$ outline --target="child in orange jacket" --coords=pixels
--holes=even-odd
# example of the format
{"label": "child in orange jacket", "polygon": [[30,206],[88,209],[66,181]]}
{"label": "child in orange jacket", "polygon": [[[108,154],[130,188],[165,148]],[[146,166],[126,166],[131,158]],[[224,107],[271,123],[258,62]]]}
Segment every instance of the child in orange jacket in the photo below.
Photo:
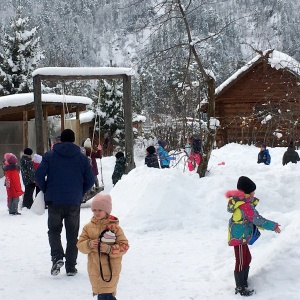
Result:
{"label": "child in orange jacket", "polygon": [[6,153],[4,156],[5,162],[3,168],[5,175],[5,184],[7,193],[9,213],[11,215],[22,215],[18,212],[19,196],[20,196],[24,193],[21,187],[20,178],[19,171],[20,173],[20,166],[16,164],[18,162],[17,158],[14,154],[10,153]]}
{"label": "child in orange jacket", "polygon": [[88,255],[88,271],[91,284],[92,285],[93,295],[97,295],[97,300],[116,300],[115,296],[121,268],[122,256],[126,253],[129,248],[128,241],[123,231],[119,225],[119,220],[115,217],[110,215],[112,208],[111,196],[108,194],[102,194],[98,193],[94,198],[91,205],[91,209],[93,213],[93,217],[89,223],[85,225],[78,241],[77,246],[80,252]]}

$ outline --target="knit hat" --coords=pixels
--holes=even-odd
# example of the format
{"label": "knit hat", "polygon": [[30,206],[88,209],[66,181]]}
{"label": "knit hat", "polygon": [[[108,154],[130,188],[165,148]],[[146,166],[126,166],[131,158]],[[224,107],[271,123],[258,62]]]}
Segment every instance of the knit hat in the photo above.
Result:
{"label": "knit hat", "polygon": [[70,129],[66,129],[62,131],[61,136],[61,142],[69,142],[73,143],[75,140],[75,133]]}
{"label": "knit hat", "polygon": [[91,139],[89,138],[87,138],[84,143],[83,146],[83,147],[88,148],[92,148]]}
{"label": "knit hat", "polygon": [[17,164],[18,160],[16,156],[12,153],[6,153],[4,156],[4,157],[8,164],[12,165]]}
{"label": "knit hat", "polygon": [[124,153],[120,151],[121,152],[117,152],[115,156],[117,159],[122,158],[120,157],[124,157]]}
{"label": "knit hat", "polygon": [[158,144],[163,148],[167,145],[166,141],[160,140],[159,139]]}
{"label": "knit hat", "polygon": [[255,191],[256,187],[256,184],[249,178],[245,176],[241,176],[238,180],[237,185],[237,189],[242,191],[246,194],[250,194],[251,192]]}
{"label": "knit hat", "polygon": [[150,146],[145,150],[150,154],[154,154],[155,152],[156,151],[154,146]]}
{"label": "knit hat", "polygon": [[262,143],[261,146],[262,148],[266,149],[266,147],[267,147],[265,143]]}
{"label": "knit hat", "polygon": [[102,194],[98,193],[94,198],[91,205],[91,209],[92,211],[95,209],[99,209],[107,213],[108,214],[110,214],[112,210],[112,200],[110,195],[108,194]]}
{"label": "knit hat", "polygon": [[42,160],[42,156],[37,154],[36,154],[33,155],[33,160],[34,162],[39,164],[39,162],[40,164]]}
{"label": "knit hat", "polygon": [[294,148],[294,142],[291,140],[289,143],[288,147]]}
{"label": "knit hat", "polygon": [[30,148],[25,148],[23,152],[24,152],[25,155],[32,155],[33,154],[33,150]]}

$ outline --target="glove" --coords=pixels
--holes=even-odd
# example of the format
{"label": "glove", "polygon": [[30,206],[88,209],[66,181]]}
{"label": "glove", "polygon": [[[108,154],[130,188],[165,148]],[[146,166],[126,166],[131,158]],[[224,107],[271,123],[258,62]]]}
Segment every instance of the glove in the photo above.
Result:
{"label": "glove", "polygon": [[176,157],[172,156],[171,155],[170,160],[176,160]]}
{"label": "glove", "polygon": [[99,144],[97,148],[98,150],[102,150],[102,146]]}

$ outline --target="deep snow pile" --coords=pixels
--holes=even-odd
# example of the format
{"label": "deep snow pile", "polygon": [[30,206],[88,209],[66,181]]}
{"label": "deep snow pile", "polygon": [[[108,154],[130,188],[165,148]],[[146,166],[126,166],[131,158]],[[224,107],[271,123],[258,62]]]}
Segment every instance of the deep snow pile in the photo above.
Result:
{"label": "deep snow pile", "polygon": [[[118,288],[117,300],[198,299],[232,299],[239,296],[234,296],[234,280],[233,276],[234,260],[233,248],[227,246],[227,226],[230,215],[226,210],[227,201],[223,194],[230,189],[235,189],[238,177],[242,175],[249,176],[257,185],[256,196],[261,200],[257,208],[262,215],[281,224],[282,234],[266,231],[262,232],[260,239],[250,248],[253,257],[250,273],[250,285],[258,291],[252,299],[299,299],[300,249],[300,202],[297,194],[300,177],[300,164],[290,164],[282,166],[281,161],[285,148],[269,148],[272,159],[270,167],[256,163],[259,147],[230,144],[222,148],[213,151],[207,176],[201,180],[196,173],[183,172],[183,159],[176,167],[169,170],[151,169],[144,166],[142,160],[136,162],[138,167],[125,176],[112,188],[111,177],[114,165],[114,157],[102,158],[102,167],[105,186],[104,192],[110,192],[113,199],[113,214],[118,217],[131,246],[123,261],[123,267]],[[40,216],[35,215],[29,210],[21,210],[22,216],[8,216],[5,191],[2,178],[0,184],[0,216],[1,238],[0,256],[2,261],[0,270],[1,278],[0,299],[7,300],[21,298],[25,300],[38,299],[70,299],[75,300],[92,299],[91,290],[86,270],[86,256],[81,253],[78,257],[78,273],[74,278],[66,277],[64,269],[57,278],[50,275],[51,266],[47,234],[47,214]],[[81,228],[92,217],[88,202],[81,207]],[[217,164],[225,161],[225,165]]]}

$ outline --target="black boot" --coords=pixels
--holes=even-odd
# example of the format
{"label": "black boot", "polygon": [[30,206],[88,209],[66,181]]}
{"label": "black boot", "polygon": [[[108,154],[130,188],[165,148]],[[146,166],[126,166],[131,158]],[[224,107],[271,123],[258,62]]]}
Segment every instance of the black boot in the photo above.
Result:
{"label": "black boot", "polygon": [[248,290],[248,289],[245,285],[245,270],[243,270],[239,272],[234,272],[235,279],[236,283],[235,294],[239,294],[238,293],[242,296],[250,296],[253,294],[254,290]]}
{"label": "black boot", "polygon": [[248,287],[248,277],[250,266],[246,266],[244,269],[244,283],[245,287],[249,288]]}

